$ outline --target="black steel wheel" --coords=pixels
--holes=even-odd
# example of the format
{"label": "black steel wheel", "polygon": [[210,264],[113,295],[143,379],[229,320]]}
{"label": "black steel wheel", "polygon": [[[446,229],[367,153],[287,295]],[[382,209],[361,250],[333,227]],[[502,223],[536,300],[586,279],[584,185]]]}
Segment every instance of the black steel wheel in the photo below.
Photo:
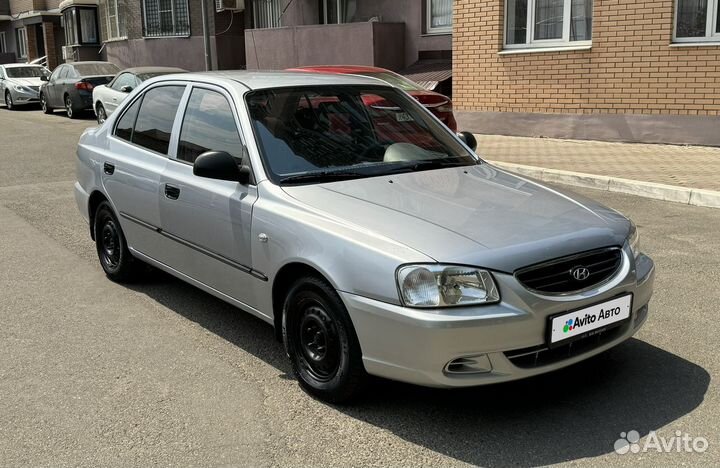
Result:
{"label": "black steel wheel", "polygon": [[40,96],[41,107],[44,114],[50,114],[54,111],[53,110],[49,105],[47,101],[46,97],[44,93],[41,93]]}
{"label": "black steel wheel", "polygon": [[98,103],[96,108],[96,112],[97,120],[98,124],[103,124],[105,121],[107,117],[106,112],[103,105],[100,103]]}
{"label": "black steel wheel", "polygon": [[11,93],[8,91],[6,91],[5,96],[5,103],[8,110],[15,110],[15,108]]}
{"label": "black steel wheel", "polygon": [[111,280],[119,282],[127,282],[136,278],[139,273],[138,267],[140,262],[133,257],[128,248],[123,231],[109,203],[105,201],[98,206],[94,219],[94,232],[97,252],[103,270]]}
{"label": "black steel wheel", "polygon": [[283,333],[286,350],[290,358],[294,373],[303,389],[310,394],[328,402],[337,403],[344,403],[356,398],[361,394],[368,380],[368,376],[362,363],[362,355],[357,337],[344,305],[333,288],[324,281],[315,277],[306,277],[298,280],[288,293],[284,306]]}

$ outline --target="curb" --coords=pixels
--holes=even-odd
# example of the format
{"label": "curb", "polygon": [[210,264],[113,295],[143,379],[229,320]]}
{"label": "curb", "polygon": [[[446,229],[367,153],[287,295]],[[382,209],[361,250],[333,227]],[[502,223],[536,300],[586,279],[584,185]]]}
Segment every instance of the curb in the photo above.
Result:
{"label": "curb", "polygon": [[524,176],[531,177],[546,182],[563,184],[626,194],[702,207],[720,208],[720,191],[687,188],[649,182],[632,180],[620,178],[538,167],[498,161],[487,161],[492,165]]}

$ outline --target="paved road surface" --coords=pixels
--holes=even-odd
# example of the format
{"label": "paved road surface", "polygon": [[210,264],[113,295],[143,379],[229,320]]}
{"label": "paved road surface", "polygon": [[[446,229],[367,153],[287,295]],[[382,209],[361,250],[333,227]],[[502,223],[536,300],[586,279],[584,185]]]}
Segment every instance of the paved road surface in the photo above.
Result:
{"label": "paved road surface", "polygon": [[[593,191],[583,191],[632,216],[640,226],[643,246],[658,263],[657,290],[648,323],[636,338],[602,356],[563,371],[521,382],[461,391],[437,391],[388,382],[374,383],[368,400],[356,407],[333,407],[311,399],[298,389],[279,343],[274,342],[270,326],[160,272],[146,283],[130,287],[113,284],[102,275],[87,229],[75,209],[71,188],[74,180],[74,146],[81,131],[93,121],[70,121],[61,115],[45,116],[35,110],[10,112],[0,108],[0,466],[266,466],[275,465],[434,466],[470,464],[500,466],[570,463],[577,465],[648,466],[686,464],[720,465],[720,395],[717,382],[720,371],[718,307],[720,303],[720,211]],[[678,431],[708,438],[711,446],[705,454],[615,454],[612,447],[620,432],[631,430],[671,437]]]}

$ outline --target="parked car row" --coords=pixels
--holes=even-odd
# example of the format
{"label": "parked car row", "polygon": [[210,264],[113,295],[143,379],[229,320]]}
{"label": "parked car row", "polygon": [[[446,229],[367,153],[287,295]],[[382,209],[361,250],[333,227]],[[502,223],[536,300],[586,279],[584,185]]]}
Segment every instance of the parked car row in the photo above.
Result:
{"label": "parked car row", "polygon": [[[0,65],[0,90],[8,109],[14,109],[17,105],[40,103],[44,113],[49,114],[58,109],[64,109],[69,118],[76,118],[81,112],[91,110],[95,113],[98,123],[102,124],[133,89],[146,80],[157,76],[187,72],[183,69],[170,67],[138,67],[121,70],[113,62],[88,61],[61,64],[52,73],[40,64],[20,64]],[[382,68],[362,66],[340,66],[324,65],[294,68],[287,71],[333,74],[342,74],[366,76],[384,81],[406,92],[428,109],[452,131],[457,132],[457,125],[453,112],[452,100],[444,95],[428,90],[400,75]]]}

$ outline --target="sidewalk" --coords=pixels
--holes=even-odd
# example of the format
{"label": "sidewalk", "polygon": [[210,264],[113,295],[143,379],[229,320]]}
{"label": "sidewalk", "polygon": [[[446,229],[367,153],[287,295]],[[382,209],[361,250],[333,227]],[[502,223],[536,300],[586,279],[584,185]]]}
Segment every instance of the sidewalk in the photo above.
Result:
{"label": "sidewalk", "polygon": [[489,135],[476,135],[478,142],[478,155],[507,169],[540,179],[586,186],[699,205],[720,207],[720,148],[688,146],[658,145],[516,137]]}

